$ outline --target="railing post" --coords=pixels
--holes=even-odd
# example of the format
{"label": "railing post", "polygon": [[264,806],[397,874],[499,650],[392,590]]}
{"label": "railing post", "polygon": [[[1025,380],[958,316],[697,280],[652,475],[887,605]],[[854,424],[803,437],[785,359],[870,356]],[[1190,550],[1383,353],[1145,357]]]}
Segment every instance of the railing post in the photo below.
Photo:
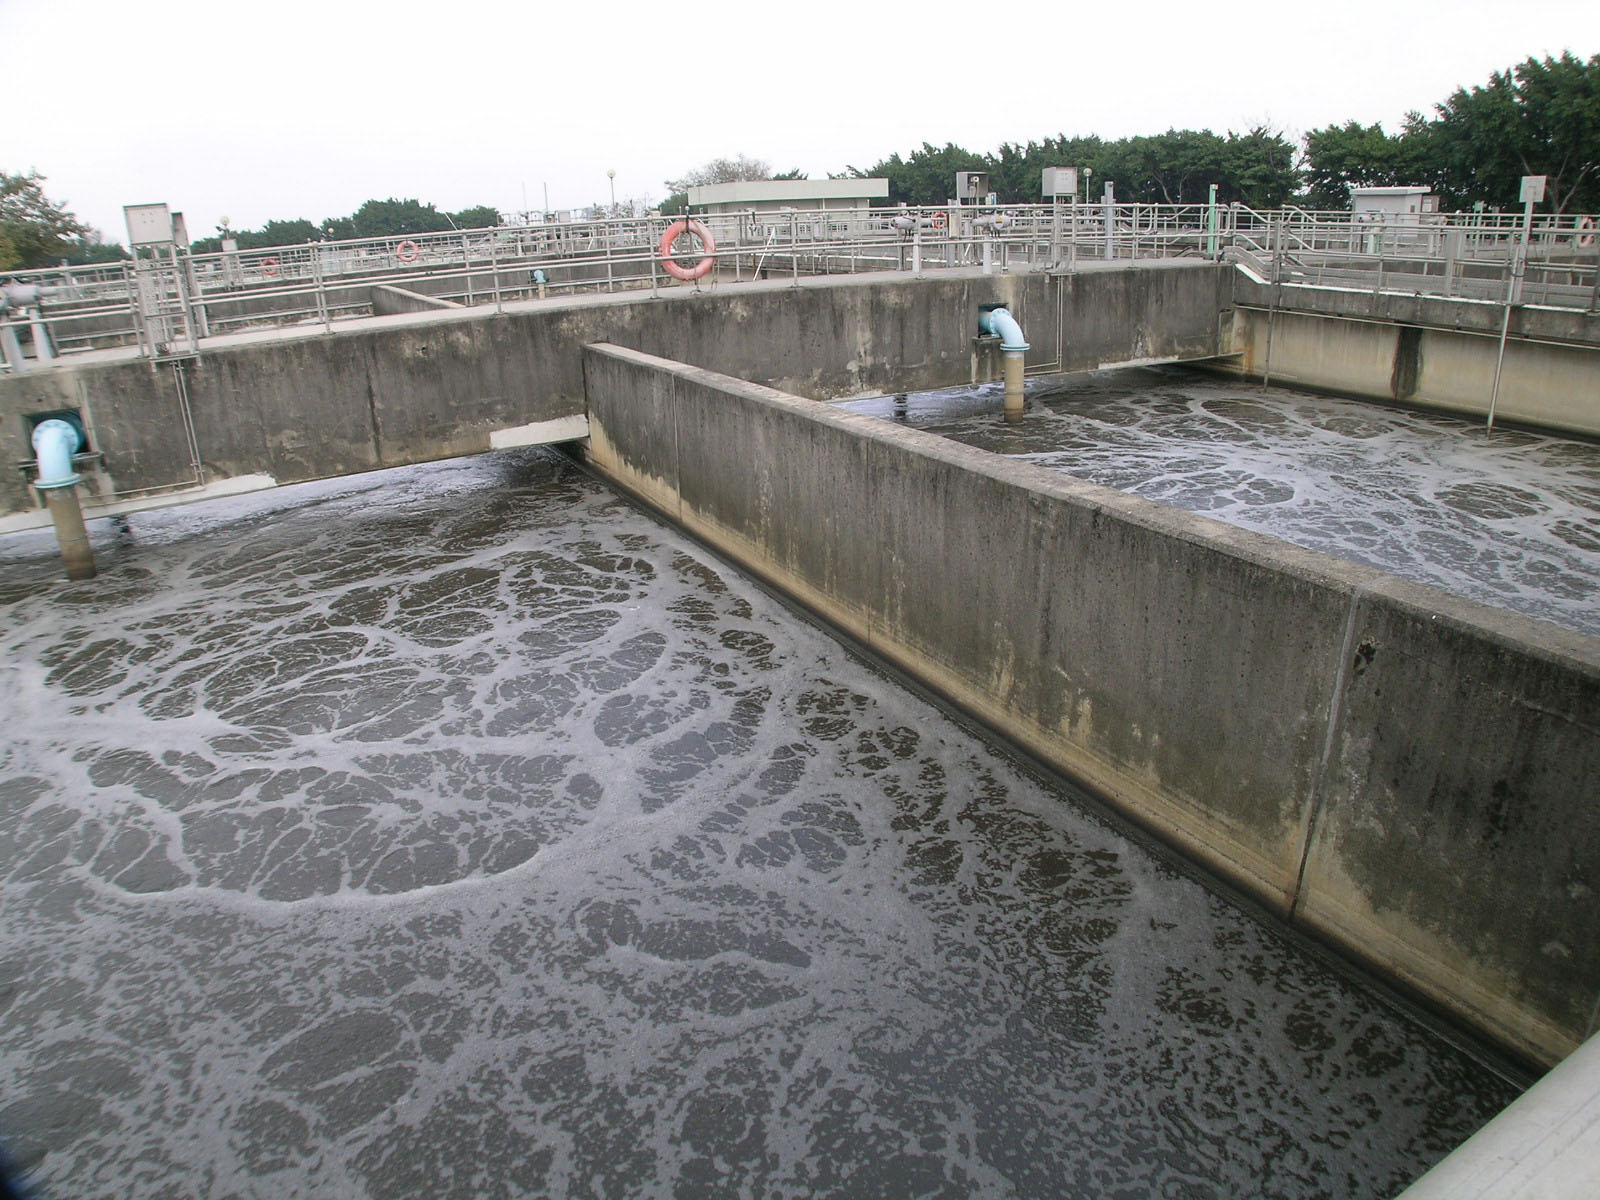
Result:
{"label": "railing post", "polygon": [[1217,207],[1218,185],[1209,184],[1207,225],[1208,229],[1208,244],[1207,255],[1213,262],[1219,258],[1218,220],[1218,211]]}
{"label": "railing post", "polygon": [[312,256],[314,285],[316,290],[319,317],[324,325],[325,332],[331,334],[331,314],[327,299],[324,283],[322,257],[319,249],[308,242]]}
{"label": "railing post", "polygon": [[490,256],[492,284],[497,314],[503,314],[503,296],[498,265],[498,237],[491,234],[490,243]]}
{"label": "railing post", "polygon": [[1114,259],[1115,213],[1114,181],[1107,180],[1104,185],[1103,200],[1104,227],[1104,259],[1110,260]]}

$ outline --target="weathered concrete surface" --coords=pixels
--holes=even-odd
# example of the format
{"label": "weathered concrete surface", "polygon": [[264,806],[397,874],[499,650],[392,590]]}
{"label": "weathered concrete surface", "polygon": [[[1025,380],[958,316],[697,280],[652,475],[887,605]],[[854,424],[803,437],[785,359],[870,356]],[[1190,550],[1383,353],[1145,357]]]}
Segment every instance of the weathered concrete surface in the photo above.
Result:
{"label": "weathered concrete surface", "polygon": [[1600,990],[1600,893],[1600,640],[1495,611],[1375,571],[964,446],[625,349],[595,346],[586,353],[592,462],[599,471],[1188,852],[1359,959],[1407,983],[1515,1051],[1551,1064],[1586,1036]]}
{"label": "weathered concrete surface", "polygon": [[462,309],[463,305],[456,301],[404,289],[390,285],[374,285],[371,289],[370,303],[372,311],[378,315],[391,315],[399,313]]}
{"label": "weathered concrete surface", "polygon": [[[819,399],[883,389],[933,388],[968,381],[979,304],[1004,301],[1040,348],[1029,361],[1045,364],[1066,320],[1069,365],[1122,362],[1151,356],[1194,358],[1216,353],[1219,304],[1226,302],[1225,268],[1202,262],[1094,270],[1070,277],[949,271],[921,278],[901,274],[755,283],[701,293],[688,289],[506,304],[503,315],[481,308],[380,317],[328,334],[312,329],[241,335],[180,364],[205,482],[264,473],[283,483],[488,450],[494,433],[583,415],[582,347],[597,340],[632,346]],[[106,462],[86,491],[103,499],[132,490],[196,485],[173,367],[127,356],[0,378],[0,459],[28,460],[28,416],[67,407],[81,412]],[[36,509],[22,470],[0,473],[0,515]]]}
{"label": "weathered concrete surface", "polygon": [[[1491,401],[1504,306],[1483,302],[1369,294],[1335,289],[1285,286],[1272,314],[1271,289],[1239,271],[1235,284],[1236,308],[1228,345],[1239,356],[1217,363],[1217,369],[1256,378],[1269,369],[1271,380],[1474,416],[1487,415]],[[1585,436],[1600,436],[1600,314],[1562,310],[1515,307],[1506,346],[1496,418]]]}

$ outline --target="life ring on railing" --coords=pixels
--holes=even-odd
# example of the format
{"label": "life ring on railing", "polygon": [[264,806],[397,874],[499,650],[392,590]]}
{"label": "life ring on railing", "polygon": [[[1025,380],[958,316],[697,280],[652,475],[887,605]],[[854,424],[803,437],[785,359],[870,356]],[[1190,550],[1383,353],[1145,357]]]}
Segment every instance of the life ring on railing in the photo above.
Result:
{"label": "life ring on railing", "polygon": [[279,261],[273,257],[267,257],[261,261],[260,266],[263,274],[269,277],[276,277],[279,273]]}
{"label": "life ring on railing", "polygon": [[941,211],[937,211],[932,214],[931,223],[934,230],[941,231],[947,227],[947,216],[945,212]]}
{"label": "life ring on railing", "polygon": [[1596,239],[1594,234],[1595,222],[1593,216],[1585,215],[1578,218],[1576,225],[1578,232],[1576,243],[1579,247],[1586,248],[1591,247]]}
{"label": "life ring on railing", "polygon": [[408,264],[417,261],[420,256],[419,248],[415,242],[408,239],[400,242],[396,248],[396,255],[400,262]]}
{"label": "life ring on railing", "polygon": [[[664,270],[673,277],[685,281],[698,280],[710,272],[714,265],[716,248],[715,240],[706,225],[698,220],[690,218],[684,218],[671,223],[663,234],[658,245],[658,253]],[[673,244],[685,234],[694,234],[702,243],[702,259],[692,267],[682,267],[673,257]]]}

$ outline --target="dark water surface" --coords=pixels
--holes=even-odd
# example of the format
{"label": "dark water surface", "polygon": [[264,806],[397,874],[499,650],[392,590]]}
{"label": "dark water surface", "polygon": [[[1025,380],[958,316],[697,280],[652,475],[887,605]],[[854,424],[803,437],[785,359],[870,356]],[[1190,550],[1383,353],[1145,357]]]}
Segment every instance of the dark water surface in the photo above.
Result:
{"label": "dark water surface", "polygon": [[523,451],[408,469],[96,525],[99,580],[60,582],[48,534],[0,541],[0,683],[7,709],[0,790],[0,1140],[46,1196],[1388,1196],[1516,1094],[1493,1070],[1162,860],[795,616],[736,573],[547,452]]}
{"label": "dark water surface", "polygon": [[1027,410],[1017,424],[1003,421],[1000,384],[915,394],[898,408],[892,396],[849,402],[850,410],[905,421],[943,436],[1427,583],[1461,596],[1589,633],[1600,634],[1600,444],[1501,427],[1488,434],[1480,422],[1232,380],[1181,367],[1126,368],[1029,381]]}

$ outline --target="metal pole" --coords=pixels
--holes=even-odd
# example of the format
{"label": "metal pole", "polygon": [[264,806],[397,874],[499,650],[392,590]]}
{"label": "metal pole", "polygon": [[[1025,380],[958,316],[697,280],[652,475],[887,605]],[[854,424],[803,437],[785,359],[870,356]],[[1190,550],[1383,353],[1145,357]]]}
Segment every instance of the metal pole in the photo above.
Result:
{"label": "metal pole", "polygon": [[1114,230],[1115,214],[1114,181],[1108,180],[1104,183],[1103,204],[1104,226],[1104,248],[1103,257],[1107,260],[1114,259]]}
{"label": "metal pole", "polygon": [[1209,187],[1208,206],[1208,230],[1207,257],[1214,261],[1218,258],[1218,210],[1217,205],[1218,185],[1212,183]]}
{"label": "metal pole", "polygon": [[497,314],[503,314],[503,298],[500,275],[498,268],[498,239],[495,235],[490,237],[490,260],[492,276],[492,283]]}
{"label": "metal pole", "polygon": [[331,315],[325,291],[322,260],[320,251],[313,246],[310,251],[312,255],[313,270],[319,314],[327,333],[331,333]]}
{"label": "metal pole", "polygon": [[1275,314],[1279,299],[1281,286],[1281,227],[1282,217],[1279,213],[1270,219],[1269,228],[1269,242],[1272,248],[1273,275],[1269,303],[1267,338],[1261,385],[1264,391],[1270,383],[1270,368],[1273,346]]}
{"label": "metal pole", "polygon": [[1519,242],[1513,245],[1508,270],[1508,282],[1502,326],[1498,344],[1496,365],[1490,404],[1486,422],[1486,431],[1492,431],[1497,407],[1512,309],[1520,297],[1522,272],[1525,268],[1526,255],[1533,203],[1533,199],[1525,184],[1524,189],[1524,215]]}

